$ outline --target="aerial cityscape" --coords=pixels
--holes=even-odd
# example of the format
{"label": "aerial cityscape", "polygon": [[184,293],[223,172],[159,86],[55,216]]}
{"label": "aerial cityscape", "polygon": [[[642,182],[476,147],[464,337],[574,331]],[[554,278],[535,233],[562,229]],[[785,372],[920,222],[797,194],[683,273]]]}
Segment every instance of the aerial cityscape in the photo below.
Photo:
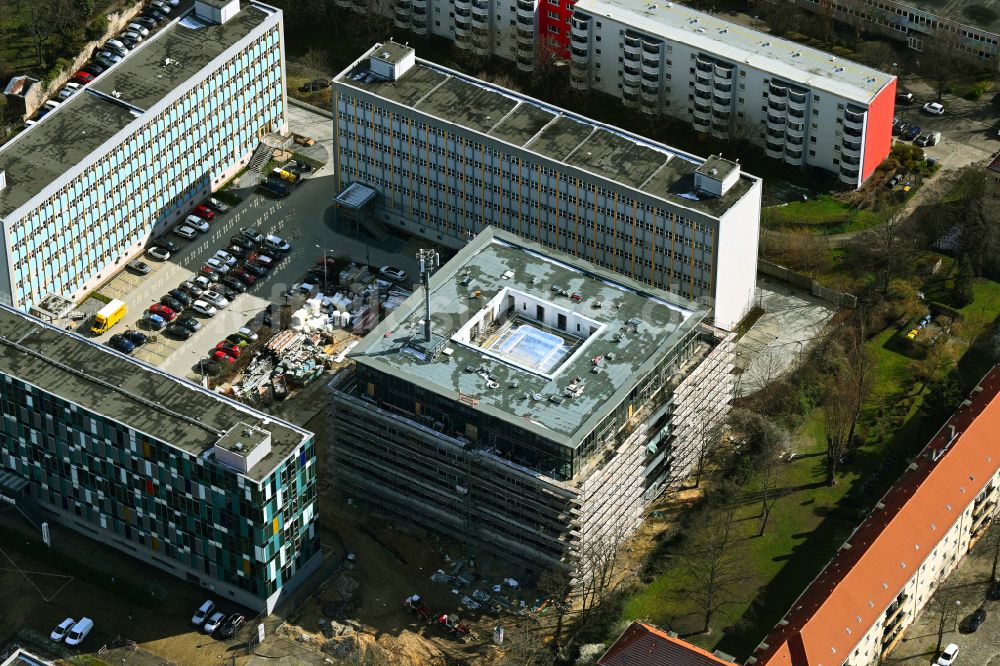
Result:
{"label": "aerial cityscape", "polygon": [[994,666],[1000,661],[1000,331],[1000,3],[995,0],[668,0],[0,0],[0,666],[395,666]]}

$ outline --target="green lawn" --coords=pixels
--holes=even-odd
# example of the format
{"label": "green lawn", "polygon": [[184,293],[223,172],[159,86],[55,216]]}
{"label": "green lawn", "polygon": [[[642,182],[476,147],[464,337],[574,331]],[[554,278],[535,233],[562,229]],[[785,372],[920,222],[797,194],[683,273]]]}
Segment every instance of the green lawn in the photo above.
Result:
{"label": "green lawn", "polygon": [[[890,327],[866,343],[876,362],[872,389],[858,425],[862,432],[872,431],[868,439],[841,468],[836,486],[825,485],[825,427],[822,409],[817,408],[804,419],[792,436],[796,460],[780,466],[776,487],[786,493],[776,501],[764,538],[757,538],[760,511],[759,478],[752,478],[739,492],[737,519],[741,538],[735,546],[746,565],[747,580],[738,595],[740,602],[728,609],[731,617],[718,617],[710,634],[687,636],[688,640],[708,649],[719,649],[743,661],[785,613],[875,503],[902,472],[908,458],[923,448],[939,424],[928,422],[920,408],[925,391],[913,381],[913,360],[893,350],[888,343],[896,331]],[[679,567],[667,561],[660,575],[633,595],[624,605],[622,620],[643,619],[683,634],[697,630],[696,607],[687,599]],[[1000,311],[1000,283],[978,280],[975,303],[962,310],[964,316],[987,321],[979,340],[990,339],[994,320]],[[996,360],[989,345],[976,345],[962,358],[963,374],[975,382]],[[961,343],[953,343],[952,351],[965,351]],[[731,628],[740,619],[738,630]]]}
{"label": "green lawn", "polygon": [[801,201],[765,208],[763,212],[763,224],[769,228],[782,228],[813,231],[819,233],[840,233],[868,228],[878,223],[878,216],[869,211],[853,209],[849,204],[827,195],[821,195],[807,201]]}

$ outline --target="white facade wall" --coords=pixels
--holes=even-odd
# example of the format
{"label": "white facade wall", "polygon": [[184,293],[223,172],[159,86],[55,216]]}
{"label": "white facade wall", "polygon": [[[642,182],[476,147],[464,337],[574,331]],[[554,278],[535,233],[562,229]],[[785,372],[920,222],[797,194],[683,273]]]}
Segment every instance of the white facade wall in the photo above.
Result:
{"label": "white facade wall", "polygon": [[753,305],[762,182],[756,179],[742,199],[718,217],[649,194],[444,121],[336,81],[334,91],[337,187],[341,189],[358,180],[380,193],[378,218],[406,230],[457,247],[490,224],[681,296],[713,306],[715,325],[728,330],[735,326]]}
{"label": "white facade wall", "polygon": [[[577,7],[572,22],[571,63],[571,86],[580,90],[593,90],[621,99],[624,105],[651,115],[663,115],[691,123],[695,130],[721,138],[736,136],[766,148],[765,154],[793,166],[814,166],[840,174],[840,181],[853,186],[860,185],[868,101],[850,100],[827,91],[787,82],[769,72],[740,62],[728,61],[690,45],[638,30],[614,19],[586,12]],[[850,117],[844,113],[849,107],[855,112]],[[725,33],[717,37],[725,41]]]}
{"label": "white facade wall", "polygon": [[[846,666],[869,666],[875,662],[879,650],[891,651],[935,592],[943,586],[943,582],[959,564],[969,549],[982,534],[997,514],[997,499],[1000,486],[1000,470],[980,494],[962,509],[955,521],[947,530],[940,541],[899,592],[895,602],[881,615],[879,619],[865,634],[849,657],[842,663]],[[884,566],[894,566],[893,562]]]}

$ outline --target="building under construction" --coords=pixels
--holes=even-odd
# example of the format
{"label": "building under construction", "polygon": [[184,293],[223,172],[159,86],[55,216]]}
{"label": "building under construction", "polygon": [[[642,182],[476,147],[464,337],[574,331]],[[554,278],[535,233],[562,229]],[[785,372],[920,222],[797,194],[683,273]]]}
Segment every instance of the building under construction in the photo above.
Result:
{"label": "building under construction", "polygon": [[355,362],[329,384],[333,466],[341,491],[356,501],[385,509],[509,560],[547,566],[569,562],[584,549],[631,532],[640,524],[646,505],[666,487],[680,483],[698,462],[705,431],[725,414],[732,391],[732,336],[718,333],[703,323],[708,309],[500,230],[487,229],[429,278],[428,290],[420,289],[376,327],[350,354]]}

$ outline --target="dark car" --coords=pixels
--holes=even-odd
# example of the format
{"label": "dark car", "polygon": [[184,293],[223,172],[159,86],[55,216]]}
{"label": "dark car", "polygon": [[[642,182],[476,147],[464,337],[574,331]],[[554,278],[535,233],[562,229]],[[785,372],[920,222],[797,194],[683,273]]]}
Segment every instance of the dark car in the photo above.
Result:
{"label": "dark car", "polygon": [[224,250],[231,255],[239,259],[245,259],[248,254],[249,254],[250,250],[240,245],[233,244],[229,246]]}
{"label": "dark car", "polygon": [[199,320],[191,316],[186,315],[178,318],[176,323],[184,327],[193,332],[198,331],[202,325]]}
{"label": "dark car", "polygon": [[[231,244],[242,248],[249,252],[255,249],[255,241],[247,236],[241,234],[235,236],[230,239]],[[246,231],[251,231],[255,233],[257,232],[254,230],[243,230]]]}
{"label": "dark car", "polygon": [[315,79],[308,81],[299,87],[299,92],[314,92],[331,87],[330,86],[330,81],[326,79]]}
{"label": "dark car", "polygon": [[259,278],[255,275],[252,274],[241,268],[242,269],[237,269],[231,272],[232,276],[237,278],[248,286],[252,286]]}
{"label": "dark car", "polygon": [[259,193],[276,197],[281,198],[288,196],[290,192],[286,186],[271,180],[265,180],[258,185],[257,190]]}
{"label": "dark car", "polygon": [[231,302],[241,293],[236,291],[227,285],[223,284],[218,286],[217,289],[226,299]]}
{"label": "dark car", "polygon": [[984,608],[979,607],[965,620],[964,627],[964,631],[967,633],[972,633],[978,630],[978,629],[986,619],[987,614]]}
{"label": "dark car", "polygon": [[95,77],[99,76],[101,74],[105,71],[105,68],[95,63],[91,62],[81,68],[81,71],[88,73]]}
{"label": "dark car", "polygon": [[113,348],[125,354],[130,354],[136,346],[131,342],[122,334],[115,334],[109,340],[109,345]]}
{"label": "dark car", "polygon": [[222,278],[221,282],[228,287],[237,293],[243,293],[247,291],[247,285],[235,276],[229,275]]}
{"label": "dark car", "polygon": [[151,244],[154,246],[163,248],[172,253],[180,251],[181,247],[177,243],[170,240],[161,238],[156,240]]}
{"label": "dark car", "polygon": [[113,61],[100,55],[96,55],[93,57],[93,61],[108,69],[114,65]]}
{"label": "dark car", "polygon": [[131,330],[121,334],[136,347],[143,346],[148,340],[146,335],[139,331]]}
{"label": "dark car", "polygon": [[190,295],[186,292],[179,288],[168,291],[168,295],[174,298],[181,303],[186,307],[190,305],[193,301]]}
{"label": "dark car", "polygon": [[192,336],[193,332],[189,329],[177,323],[172,323],[166,327],[166,334],[182,340],[186,340]]}
{"label": "dark car", "polygon": [[903,122],[894,123],[891,131],[893,136],[899,136],[908,128],[908,124]]}
{"label": "dark car", "polygon": [[914,99],[913,93],[905,90],[897,90],[895,98],[897,104],[904,104],[908,105],[913,103]]}
{"label": "dark car", "polygon": [[185,305],[177,299],[168,294],[161,297],[160,303],[177,312],[183,311],[185,309]]}
{"label": "dark car", "polygon": [[268,272],[267,268],[257,263],[253,262],[247,262],[243,267],[244,270],[254,275],[259,278],[265,277]]}
{"label": "dark car", "polygon": [[904,140],[911,141],[917,137],[921,132],[921,128],[915,125],[911,125],[901,132],[900,138]]}
{"label": "dark car", "polygon": [[226,620],[218,630],[221,637],[230,638],[234,636],[239,629],[245,623],[245,619],[240,613],[232,613]]}
{"label": "dark car", "polygon": [[990,593],[990,597],[995,600],[1000,599],[1000,581],[995,581],[992,586]]}
{"label": "dark car", "polygon": [[140,16],[133,19],[133,22],[141,25],[151,31],[156,27],[156,21],[147,17]]}

